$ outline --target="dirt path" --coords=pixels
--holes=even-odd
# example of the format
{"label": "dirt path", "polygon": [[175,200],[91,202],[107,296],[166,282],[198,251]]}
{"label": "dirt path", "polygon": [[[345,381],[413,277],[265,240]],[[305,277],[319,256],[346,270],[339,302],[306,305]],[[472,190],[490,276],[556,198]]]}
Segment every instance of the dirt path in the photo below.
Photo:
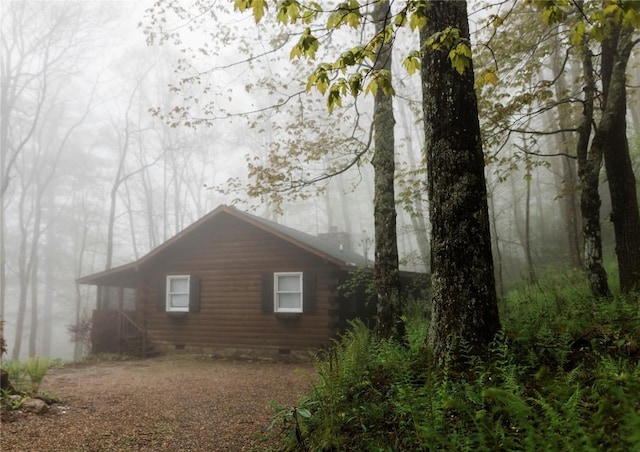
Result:
{"label": "dirt path", "polygon": [[179,356],[51,369],[43,381],[41,389],[59,397],[63,401],[46,415],[3,413],[0,440],[0,451],[159,451],[226,451],[263,450],[266,446],[260,442],[260,436],[272,420],[273,410],[270,405],[272,401],[289,407],[309,388],[314,369],[307,363],[291,363],[224,361],[187,356]]}

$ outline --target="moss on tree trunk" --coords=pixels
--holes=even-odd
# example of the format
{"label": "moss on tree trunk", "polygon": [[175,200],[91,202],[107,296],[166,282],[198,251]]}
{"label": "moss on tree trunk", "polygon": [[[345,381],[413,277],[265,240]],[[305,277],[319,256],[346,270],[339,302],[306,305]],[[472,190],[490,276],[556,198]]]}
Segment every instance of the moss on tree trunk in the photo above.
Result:
{"label": "moss on tree trunk", "polygon": [[640,215],[637,198],[636,185],[626,132],[626,71],[633,44],[632,37],[633,29],[618,25],[611,37],[603,42],[602,51],[602,80],[605,97],[605,106],[598,132],[603,138],[601,144],[604,154],[604,159],[612,205],[611,220],[614,226],[620,285],[621,291],[626,292],[640,289]]}
{"label": "moss on tree trunk", "polygon": [[[395,193],[394,189],[395,157],[393,98],[391,94],[378,89],[374,102],[374,131],[375,151],[373,159],[375,196],[374,201],[375,247],[375,278],[378,301],[377,316],[377,332],[382,337],[403,340],[404,330],[401,318],[402,311],[396,229]],[[374,71],[387,71],[390,78],[392,58],[392,42],[390,41],[378,47]],[[377,33],[382,33],[391,19],[390,6],[388,0],[376,3],[373,15]]]}
{"label": "moss on tree trunk", "polygon": [[[473,67],[469,67],[461,75],[454,69],[449,58],[449,48],[425,49],[422,62],[422,76],[426,158],[428,167],[428,193],[430,202],[433,311],[428,339],[437,360],[442,363],[448,356],[455,362],[461,360],[460,346],[470,347],[473,353],[480,354],[493,339],[500,327],[494,278],[483,154],[474,85]],[[427,24],[421,32],[421,43],[425,43],[429,37],[450,27],[458,29],[463,40],[469,39],[466,1],[431,1]]]}

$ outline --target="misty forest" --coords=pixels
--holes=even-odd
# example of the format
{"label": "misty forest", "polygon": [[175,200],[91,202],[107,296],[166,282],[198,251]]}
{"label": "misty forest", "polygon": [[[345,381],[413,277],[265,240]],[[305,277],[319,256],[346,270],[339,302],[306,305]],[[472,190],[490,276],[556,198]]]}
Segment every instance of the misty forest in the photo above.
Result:
{"label": "misty forest", "polygon": [[[309,1],[284,0],[96,1],[1,1],[0,191],[0,313],[4,360],[20,361],[43,355],[59,361],[83,360],[92,350],[77,334],[96,310],[96,287],[77,283],[78,278],[135,262],[222,204],[313,235],[336,231],[349,235],[352,250],[373,264],[368,281],[377,301],[375,327],[356,321],[317,362],[319,384],[293,408],[277,407],[274,420],[283,450],[639,450],[640,446],[640,128],[640,2],[627,0]],[[425,274],[417,299],[407,296],[400,274]]]}

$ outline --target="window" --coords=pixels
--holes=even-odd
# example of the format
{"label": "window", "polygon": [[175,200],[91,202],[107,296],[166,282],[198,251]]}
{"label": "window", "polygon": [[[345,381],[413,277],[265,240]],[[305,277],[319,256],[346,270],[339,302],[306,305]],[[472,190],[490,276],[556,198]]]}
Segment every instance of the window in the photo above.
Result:
{"label": "window", "polygon": [[170,313],[190,313],[200,311],[200,276],[193,275],[173,275],[163,276],[158,280],[157,299],[156,307],[158,311]]}
{"label": "window", "polygon": [[177,276],[167,276],[166,283],[166,312],[189,312],[190,288],[190,277],[187,275],[179,275]]}
{"label": "window", "polygon": [[301,313],[312,314],[317,313],[316,292],[316,277],[314,273],[310,272],[266,272],[261,275],[261,311],[265,314],[273,313],[284,314],[277,318],[295,318]]}
{"label": "window", "polygon": [[131,288],[126,288],[126,286],[123,290],[123,311],[136,311],[136,293],[135,289]]}
{"label": "window", "polygon": [[303,272],[295,272],[291,273],[274,273],[274,312],[284,312],[299,313],[303,312]]}

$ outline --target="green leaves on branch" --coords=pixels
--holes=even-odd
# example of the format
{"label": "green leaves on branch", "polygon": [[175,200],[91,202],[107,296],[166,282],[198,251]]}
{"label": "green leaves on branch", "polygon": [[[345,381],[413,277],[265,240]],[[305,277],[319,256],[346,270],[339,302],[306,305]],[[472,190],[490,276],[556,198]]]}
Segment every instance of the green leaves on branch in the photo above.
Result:
{"label": "green leaves on branch", "polygon": [[453,67],[459,74],[463,74],[465,70],[471,67],[472,57],[471,49],[467,40],[462,38],[459,29],[452,27],[447,27],[445,30],[435,33],[425,42],[425,46],[433,50],[439,50],[448,49],[451,62]]}
{"label": "green leaves on branch", "polygon": [[458,43],[454,49],[449,52],[449,58],[451,61],[453,67],[461,76],[466,69],[470,68],[472,60],[472,55],[470,47],[465,43]]}
{"label": "green leaves on branch", "polygon": [[265,11],[268,7],[266,0],[234,0],[234,9],[240,12],[244,12],[247,10],[251,10],[255,19],[256,24],[260,22],[264,16]]}
{"label": "green leaves on branch", "polygon": [[330,14],[326,24],[327,30],[340,29],[343,25],[347,25],[353,28],[359,28],[362,19],[362,15],[360,10],[361,6],[357,0],[349,0],[338,5]]}
{"label": "green leaves on branch", "polygon": [[290,53],[290,59],[300,58],[305,57],[305,58],[314,59],[316,53],[319,48],[319,41],[311,34],[311,30],[307,27],[297,43],[295,44]]}
{"label": "green leaves on branch", "polygon": [[402,63],[402,65],[409,75],[414,75],[421,67],[421,55],[419,51],[413,50],[406,56]]}
{"label": "green leaves on branch", "polygon": [[[323,95],[327,94],[327,105],[330,112],[337,106],[341,106],[343,97],[349,95],[357,97],[360,93],[393,95],[394,91],[391,82],[391,74],[387,71],[374,71],[376,57],[381,48],[393,41],[397,28],[408,26],[413,31],[418,31],[427,24],[430,3],[426,0],[410,0],[392,17],[382,31],[376,34],[365,43],[343,52],[333,63],[321,63],[308,78],[307,91],[315,88]],[[365,27],[368,20],[365,16],[371,3],[358,0],[345,0],[328,10],[323,8],[318,1],[281,0],[275,3],[276,18],[279,23],[289,25],[301,23],[307,26],[302,32],[298,41],[290,51],[290,59],[315,59],[321,43],[312,32],[312,24],[317,24],[322,16],[326,17],[325,28],[330,32],[345,26],[356,29]],[[448,27],[447,29],[432,36],[427,44],[428,48],[439,51],[446,50],[453,68],[461,74],[471,66],[471,50],[468,40],[461,38],[459,29]],[[240,12],[251,11],[256,22],[261,22],[269,6],[268,0],[233,0],[235,10]],[[415,50],[409,53],[402,63],[409,75],[415,74],[421,67],[421,51]],[[353,73],[348,73],[353,67]]]}
{"label": "green leaves on branch", "polygon": [[306,89],[308,92],[314,85],[321,94],[325,94],[325,93],[329,86],[331,81],[330,78],[330,73],[332,69],[331,65],[327,63],[323,63],[319,65],[309,77]]}
{"label": "green leaves on branch", "polygon": [[354,73],[346,77],[340,77],[332,80],[332,76],[335,72],[335,68],[331,65],[327,63],[321,63],[309,77],[306,89],[309,91],[314,87],[323,95],[327,94],[327,107],[330,113],[337,107],[342,106],[342,98],[348,95],[356,97],[363,92],[363,81],[368,78],[368,83],[364,89],[364,94],[371,94],[375,96],[380,89],[385,96],[390,96],[395,94],[391,81],[391,74],[388,70],[374,71],[362,70]]}
{"label": "green leaves on branch", "polygon": [[586,37],[586,26],[584,22],[578,22],[572,30],[570,39],[572,45],[577,47],[582,44]]}
{"label": "green leaves on branch", "polygon": [[366,88],[365,93],[374,95],[378,94],[379,89],[386,96],[390,96],[395,94],[391,81],[391,73],[387,70],[382,70],[372,73],[370,81]]}
{"label": "green leaves on branch", "polygon": [[[636,29],[640,29],[640,2],[636,1],[610,0],[605,0],[602,7],[595,7],[588,5],[578,11],[576,23],[572,26],[571,43],[575,46],[580,45],[586,37],[590,37],[599,42],[607,38],[612,24],[617,24]],[[529,0],[541,13],[542,20],[548,25],[567,22],[571,14],[575,12],[574,2],[567,0]]]}
{"label": "green leaves on branch", "polygon": [[370,46],[358,46],[343,53],[333,64],[333,69],[338,70],[345,74],[348,67],[363,64],[367,60],[373,60],[375,57],[375,52],[370,49]]}
{"label": "green leaves on branch", "polygon": [[394,23],[395,27],[403,27],[408,24],[410,29],[413,31],[419,31],[427,24],[427,13],[429,9],[429,3],[425,0],[418,0],[416,1],[409,1],[404,9],[403,9],[395,16]]}
{"label": "green leaves on branch", "polygon": [[313,22],[322,8],[317,2],[310,2],[305,6],[301,5],[299,1],[295,0],[284,0],[279,3],[277,8],[277,21],[283,24],[295,24],[299,21],[305,24],[309,24]]}

